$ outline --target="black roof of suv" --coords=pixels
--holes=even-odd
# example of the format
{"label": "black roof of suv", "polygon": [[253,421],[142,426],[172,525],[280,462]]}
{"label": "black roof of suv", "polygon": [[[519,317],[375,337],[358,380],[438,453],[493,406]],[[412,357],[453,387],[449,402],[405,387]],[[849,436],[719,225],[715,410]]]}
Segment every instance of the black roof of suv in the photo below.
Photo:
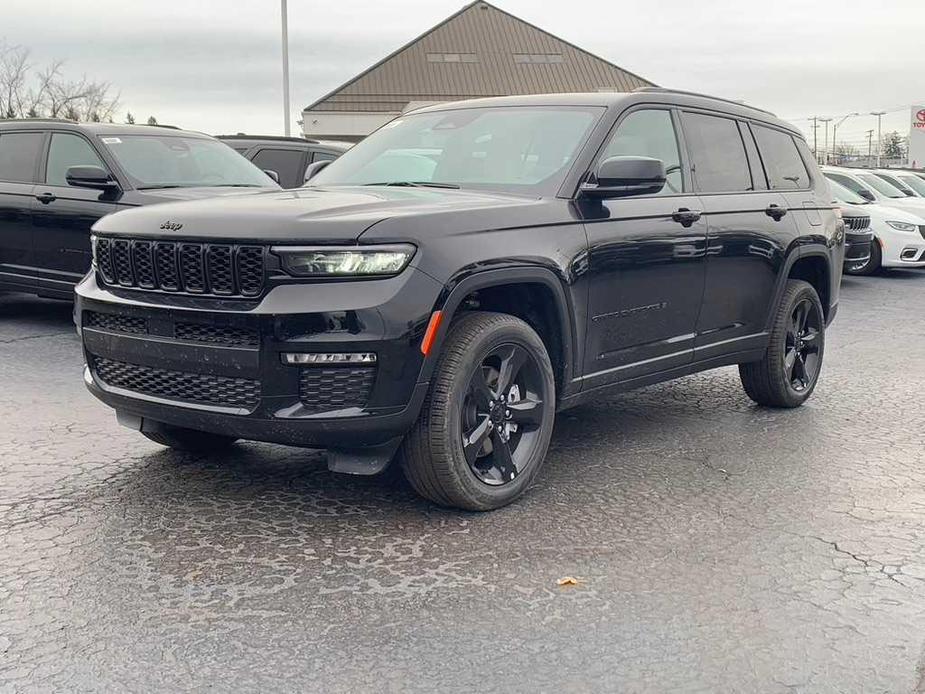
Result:
{"label": "black roof of suv", "polygon": [[303,185],[306,169],[315,162],[333,160],[351,147],[353,143],[334,141],[323,141],[296,137],[248,135],[241,133],[235,135],[220,135],[216,137],[226,143],[265,171],[273,171],[278,177],[280,184],[285,188],[294,188]]}
{"label": "black roof of suv", "polygon": [[[513,501],[527,489],[542,466],[558,409],[609,398],[615,392],[722,366],[737,365],[746,394],[761,405],[793,408],[811,396],[822,366],[826,328],[837,312],[846,228],[833,206],[831,193],[800,132],[765,111],[714,98],[661,89],[633,93],[518,96],[438,105],[408,113],[363,140],[296,190],[130,211],[104,218],[95,226],[97,270],[77,288],[89,390],[120,413],[119,420],[165,446],[210,449],[243,438],[327,449],[330,469],[357,474],[380,473],[400,448],[403,473],[420,494],[442,505],[485,511]],[[120,258],[153,245],[171,272],[163,275],[145,265],[126,268]]]}

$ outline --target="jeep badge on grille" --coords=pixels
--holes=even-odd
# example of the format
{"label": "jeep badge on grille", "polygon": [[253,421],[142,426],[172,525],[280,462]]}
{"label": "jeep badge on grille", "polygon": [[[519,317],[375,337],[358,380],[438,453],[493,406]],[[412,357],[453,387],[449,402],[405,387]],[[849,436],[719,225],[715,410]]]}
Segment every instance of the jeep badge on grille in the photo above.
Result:
{"label": "jeep badge on grille", "polygon": [[168,220],[160,225],[160,229],[163,230],[179,231],[183,227],[183,223],[178,223],[172,222]]}

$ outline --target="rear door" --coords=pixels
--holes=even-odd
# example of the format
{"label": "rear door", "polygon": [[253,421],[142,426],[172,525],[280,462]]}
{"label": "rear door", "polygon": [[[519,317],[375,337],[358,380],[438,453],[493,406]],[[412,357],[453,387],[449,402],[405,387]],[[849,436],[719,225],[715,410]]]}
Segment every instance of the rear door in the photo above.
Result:
{"label": "rear door", "polygon": [[256,151],[252,158],[252,162],[261,169],[275,171],[279,176],[279,184],[284,188],[293,188],[301,186],[303,182],[304,172],[307,165],[307,157],[308,153],[304,148],[274,147],[263,147]]}
{"label": "rear door", "polygon": [[33,215],[34,227],[34,249],[39,287],[68,292],[90,269],[91,261],[90,228],[99,218],[116,210],[116,193],[69,186],[66,180],[66,170],[73,166],[96,166],[109,170],[90,140],[81,134],[70,132],[52,132],[35,194],[36,202]]}
{"label": "rear door", "polygon": [[7,131],[0,132],[0,283],[30,290],[35,284],[35,264],[32,238],[33,234],[31,217],[39,158],[46,135],[40,131]]}
{"label": "rear door", "polygon": [[788,208],[788,203],[780,193],[769,188],[752,135],[747,123],[722,114],[698,111],[684,111],[683,126],[691,157],[695,187],[703,203],[708,225],[706,276],[703,305],[697,327],[695,359],[706,359],[762,346],[771,303],[774,299],[777,278],[783,265],[787,248],[796,238],[793,215]]}

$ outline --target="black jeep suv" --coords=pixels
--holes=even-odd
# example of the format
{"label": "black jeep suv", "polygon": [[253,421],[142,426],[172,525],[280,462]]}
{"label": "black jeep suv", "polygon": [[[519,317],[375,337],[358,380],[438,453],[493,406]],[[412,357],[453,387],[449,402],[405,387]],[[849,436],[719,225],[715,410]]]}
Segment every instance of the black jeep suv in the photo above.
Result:
{"label": "black jeep suv", "polygon": [[50,119],[0,120],[0,289],[23,291],[57,298],[72,299],[74,286],[91,267],[90,228],[100,217],[127,208],[174,200],[185,200],[241,192],[241,188],[280,190],[270,177],[209,136],[174,128],[111,124],[79,124],[71,121]]}
{"label": "black jeep suv", "polygon": [[535,477],[545,457],[557,410],[606,398],[617,391],[737,363],[746,392],[759,405],[797,407],[812,394],[822,366],[825,329],[836,313],[846,231],[801,134],[769,113],[715,98],[651,88],[629,94],[581,94],[498,98],[433,106],[396,119],[347,152],[298,190],[142,208],[107,217],[95,225],[95,271],[80,284],[76,309],[86,357],[85,381],[93,394],[116,409],[120,422],[167,446],[211,450],[241,438],[329,449],[330,469],[367,475],[382,471],[396,453],[410,483],[424,496],[441,504],[477,510],[498,508],[518,497]]}

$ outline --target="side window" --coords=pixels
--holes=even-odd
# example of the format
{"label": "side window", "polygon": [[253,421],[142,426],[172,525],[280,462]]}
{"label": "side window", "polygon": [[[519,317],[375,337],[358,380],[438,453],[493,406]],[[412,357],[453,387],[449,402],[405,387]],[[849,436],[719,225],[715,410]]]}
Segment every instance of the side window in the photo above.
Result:
{"label": "side window", "polygon": [[34,183],[36,165],[44,139],[44,133],[27,132],[5,132],[0,134],[0,180],[12,182]]}
{"label": "side window", "polygon": [[325,161],[330,161],[336,159],[336,155],[326,152],[315,152],[313,155],[312,162]]}
{"label": "side window", "polygon": [[768,184],[754,138],[747,124],[743,122],[739,122],[739,127],[741,136],[745,145],[746,150],[750,167],[754,190],[768,190]]}
{"label": "side window", "polygon": [[664,164],[667,176],[667,183],[659,194],[665,195],[683,192],[683,181],[680,156],[678,143],[670,112],[666,110],[646,109],[632,112],[621,121],[607,146],[601,159],[619,156],[642,156],[660,159]]}
{"label": "side window", "polygon": [[827,172],[824,176],[844,186],[853,192],[858,193],[862,191],[867,191],[866,187],[851,177],[845,176],[840,174]]}
{"label": "side window", "polygon": [[73,166],[97,166],[103,168],[107,168],[90,144],[83,138],[77,135],[65,133],[53,133],[49,150],[45,180],[49,185],[62,186],[67,186],[66,175],[67,169]]}
{"label": "side window", "polygon": [[253,159],[253,163],[261,169],[274,171],[279,174],[280,185],[286,188],[293,188],[302,184],[302,170],[303,152],[299,150],[271,149],[261,149]]}
{"label": "side window", "polygon": [[784,190],[805,189],[810,187],[810,180],[809,173],[800,155],[792,135],[781,131],[753,124],[752,128],[760,151],[771,189],[778,190]]}
{"label": "side window", "polygon": [[737,122],[729,118],[693,113],[685,113],[683,117],[685,135],[688,141],[691,155],[693,174],[699,191],[708,193],[749,191],[754,189],[744,144]]}

